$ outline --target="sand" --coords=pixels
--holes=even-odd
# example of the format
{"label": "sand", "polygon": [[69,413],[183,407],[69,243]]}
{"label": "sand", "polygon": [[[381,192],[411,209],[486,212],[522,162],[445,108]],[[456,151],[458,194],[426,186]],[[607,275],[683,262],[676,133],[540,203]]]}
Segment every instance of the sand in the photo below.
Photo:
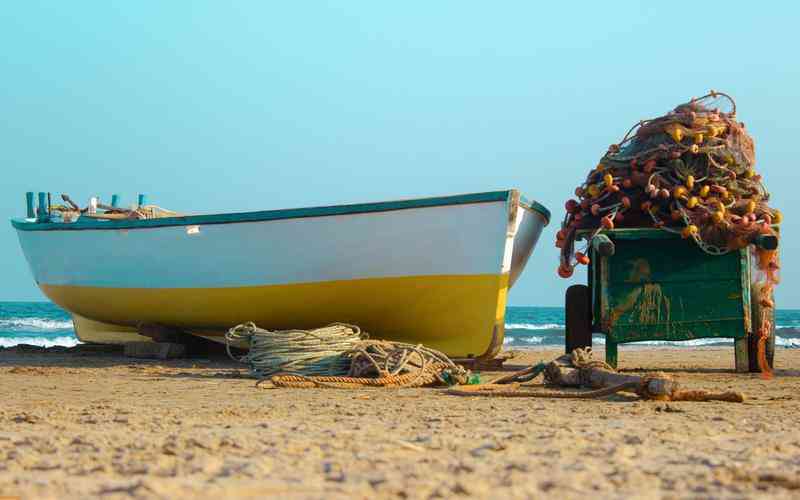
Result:
{"label": "sand", "polygon": [[[114,353],[31,351],[11,349],[0,352],[0,495],[18,495],[24,498],[253,498],[271,495],[292,498],[426,498],[462,496],[506,498],[556,497],[659,498],[799,498],[800,486],[800,350],[777,350],[775,379],[766,382],[756,375],[732,373],[733,348],[664,350],[622,348],[621,368],[666,369],[687,386],[715,390],[742,390],[749,398],[744,404],[644,402],[623,394],[596,401],[531,399],[461,398],[433,389],[278,389],[255,385],[241,367],[221,358],[162,361],[135,361]],[[558,356],[555,350],[530,351],[510,363],[522,364]]]}

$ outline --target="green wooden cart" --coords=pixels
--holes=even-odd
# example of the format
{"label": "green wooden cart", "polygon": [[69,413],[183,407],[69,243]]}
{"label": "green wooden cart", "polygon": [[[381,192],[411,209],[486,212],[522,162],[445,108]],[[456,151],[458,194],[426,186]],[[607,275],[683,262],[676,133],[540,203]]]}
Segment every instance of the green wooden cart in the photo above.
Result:
{"label": "green wooden cart", "polygon": [[[734,338],[735,363],[736,371],[759,371],[756,355],[757,339],[753,325],[758,325],[763,314],[773,314],[773,309],[762,309],[760,302],[760,285],[756,282],[752,249],[748,248],[718,256],[707,255],[693,242],[672,233],[656,229],[619,229],[604,232],[594,237],[590,243],[588,277],[588,285],[573,285],[566,292],[566,349],[570,353],[575,347],[591,347],[593,331],[606,336],[606,362],[616,368],[618,360],[618,344],[643,341],[687,341],[704,338]],[[762,237],[756,243],[764,248],[777,249],[777,237]],[[771,367],[774,354],[774,329],[770,334],[766,349],[768,361]]]}

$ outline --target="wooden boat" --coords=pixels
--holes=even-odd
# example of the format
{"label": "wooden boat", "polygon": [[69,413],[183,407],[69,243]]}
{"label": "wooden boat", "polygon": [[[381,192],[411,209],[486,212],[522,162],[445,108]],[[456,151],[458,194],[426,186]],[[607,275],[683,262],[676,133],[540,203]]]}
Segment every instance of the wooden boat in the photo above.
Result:
{"label": "wooden boat", "polygon": [[361,204],[226,214],[175,216],[142,220],[104,220],[82,216],[73,222],[47,222],[33,218],[12,220],[35,280],[46,296],[73,315],[77,335],[83,342],[118,343],[147,340],[136,332],[143,325],[161,325],[220,340],[228,328],[248,320],[268,329],[311,328],[338,321],[357,324],[376,338],[422,343],[456,357],[493,356],[502,346],[507,291],[520,275],[550,215],[545,207],[521,197],[517,189],[473,194]]}

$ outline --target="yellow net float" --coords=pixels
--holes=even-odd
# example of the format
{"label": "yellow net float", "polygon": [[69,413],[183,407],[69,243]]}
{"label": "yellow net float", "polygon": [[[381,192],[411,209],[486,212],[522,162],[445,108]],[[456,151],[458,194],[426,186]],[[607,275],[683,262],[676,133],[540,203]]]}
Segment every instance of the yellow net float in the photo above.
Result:
{"label": "yellow net float", "polygon": [[690,224],[683,228],[681,232],[681,236],[685,239],[690,237],[698,233],[698,227],[694,225]]}
{"label": "yellow net float", "polygon": [[665,132],[671,136],[676,143],[680,143],[683,139],[685,135],[684,130],[682,126],[676,123],[672,123],[666,127]]}

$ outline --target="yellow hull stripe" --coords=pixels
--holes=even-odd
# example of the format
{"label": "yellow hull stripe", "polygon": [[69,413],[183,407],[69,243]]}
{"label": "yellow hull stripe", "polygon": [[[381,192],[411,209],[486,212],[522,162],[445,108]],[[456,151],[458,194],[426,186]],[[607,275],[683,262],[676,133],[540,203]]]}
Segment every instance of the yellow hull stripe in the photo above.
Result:
{"label": "yellow hull stripe", "polygon": [[312,328],[338,321],[358,324],[374,338],[425,344],[455,357],[478,356],[496,351],[502,346],[504,318],[509,275],[491,275],[391,277],[295,284],[223,288],[117,288],[51,285],[41,285],[45,294],[57,304],[81,318],[76,327],[81,340],[114,343],[131,339],[121,326],[135,327],[138,323],[153,323],[174,326],[190,330],[215,330],[220,336],[228,328],[246,321],[253,321],[261,327],[273,329]]}

